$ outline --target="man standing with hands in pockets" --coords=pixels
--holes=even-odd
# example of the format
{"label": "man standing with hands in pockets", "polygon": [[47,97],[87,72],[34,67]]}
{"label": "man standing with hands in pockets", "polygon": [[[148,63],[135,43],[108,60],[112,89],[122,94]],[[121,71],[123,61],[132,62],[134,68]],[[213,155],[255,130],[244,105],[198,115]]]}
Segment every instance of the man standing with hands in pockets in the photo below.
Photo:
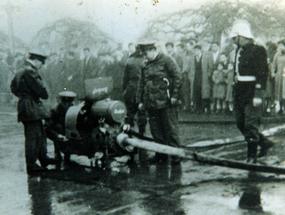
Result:
{"label": "man standing with hands in pockets", "polygon": [[[178,122],[176,109],[179,99],[179,93],[181,85],[181,75],[179,67],[173,58],[157,51],[156,47],[154,43],[138,44],[147,61],[142,69],[141,75],[138,86],[137,99],[140,109],[146,109],[148,113],[150,129],[155,142],[175,147],[180,147],[180,142],[178,134]],[[168,157],[167,155],[157,153],[151,162],[166,161]],[[172,156],[172,164],[180,164],[180,158]]]}

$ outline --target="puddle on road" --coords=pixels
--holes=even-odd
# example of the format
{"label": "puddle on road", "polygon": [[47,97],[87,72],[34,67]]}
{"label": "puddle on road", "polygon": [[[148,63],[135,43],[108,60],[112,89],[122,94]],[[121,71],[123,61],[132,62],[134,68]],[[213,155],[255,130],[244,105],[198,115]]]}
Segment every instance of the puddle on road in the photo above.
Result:
{"label": "puddle on road", "polygon": [[[191,161],[183,161],[181,166],[172,166],[167,164],[132,166],[127,166],[122,164],[113,166],[113,171],[92,169],[84,167],[83,165],[90,165],[90,161],[85,157],[71,155],[72,162],[68,165],[63,164],[59,170],[53,170],[40,177],[27,177],[24,168],[24,153],[23,136],[18,140],[2,137],[0,143],[0,163],[0,203],[0,214],[21,214],[49,215],[54,214],[58,215],[111,214],[150,215],[155,214],[168,215],[173,214],[218,215],[229,214],[233,215],[260,214],[283,215],[285,210],[284,204],[285,200],[285,176],[259,173],[253,176],[246,171],[215,166],[206,165]],[[255,185],[260,191],[260,204],[262,211],[250,209],[243,209],[239,207],[240,200],[249,185]],[[211,133],[204,133],[203,137],[211,134],[229,136],[224,132],[227,128],[223,125],[221,129],[208,124],[203,130],[199,128],[199,134],[206,130]],[[272,162],[276,162],[275,155],[280,151],[279,160],[285,148],[281,138],[275,140],[278,144],[275,151],[270,151],[268,159]],[[185,125],[180,128],[185,134],[184,138],[189,135],[189,130],[195,134],[195,129]],[[49,155],[53,156],[53,146],[49,143],[48,149]],[[245,156],[245,149],[237,149],[241,156]],[[233,155],[224,151],[218,152],[224,156],[231,156]],[[284,166],[284,162],[281,158],[280,165]],[[233,136],[237,132],[231,130]]]}
{"label": "puddle on road", "polygon": [[[117,167],[124,172],[112,172],[93,169],[88,171],[83,167],[72,162],[70,168],[60,171],[52,171],[41,177],[27,177],[25,172],[5,173],[7,178],[13,178],[13,184],[7,180],[1,183],[1,214],[100,214],[132,214],[136,215],[145,214],[187,214],[204,215],[211,214],[215,215],[228,214],[234,215],[255,214],[283,214],[285,198],[284,194],[285,190],[284,180],[275,176],[263,174],[248,175],[247,171],[235,172],[226,177],[221,173],[230,169],[218,167],[212,171],[216,172],[216,177],[208,177],[210,166],[192,164],[188,161],[179,166],[173,166],[166,164],[124,167]],[[263,210],[249,209],[241,209],[238,203],[248,187],[255,185],[260,191],[260,204]],[[191,171],[194,166],[199,168],[195,170],[200,176],[200,180],[191,180]]]}

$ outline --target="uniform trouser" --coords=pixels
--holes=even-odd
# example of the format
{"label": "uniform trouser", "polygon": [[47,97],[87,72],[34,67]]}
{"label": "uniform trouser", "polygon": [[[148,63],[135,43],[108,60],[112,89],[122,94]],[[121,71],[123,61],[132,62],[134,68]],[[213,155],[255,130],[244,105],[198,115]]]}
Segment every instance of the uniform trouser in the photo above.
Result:
{"label": "uniform trouser", "polygon": [[183,79],[182,82],[181,91],[182,105],[187,108],[190,108],[190,84],[188,76],[188,72],[187,74],[186,72],[182,74]]}
{"label": "uniform trouser", "polygon": [[145,131],[145,129],[147,122],[147,114],[145,110],[140,110],[138,109],[138,105],[137,103],[129,102],[125,102],[125,103],[127,110],[127,116],[125,120],[125,123],[130,124],[132,126],[134,126],[134,119],[136,112],[138,115],[138,121],[139,133],[143,135]]}
{"label": "uniform trouser", "polygon": [[38,158],[41,163],[41,164],[47,161],[48,157],[47,156],[47,144],[46,135],[44,130],[43,125],[41,120],[37,120],[35,121],[27,121],[23,122],[24,126],[25,142],[25,150],[26,164],[27,168],[34,166]]}
{"label": "uniform trouser", "polygon": [[149,109],[148,111],[149,121],[151,133],[155,141],[155,142],[174,147],[176,147],[180,148],[180,142],[178,132],[178,122],[176,108],[168,108],[164,109]]}
{"label": "uniform trouser", "polygon": [[259,132],[258,127],[259,127],[262,114],[262,105],[255,107],[253,105],[253,98],[248,96],[244,96],[235,92],[235,100],[234,104],[235,108],[235,114],[237,126],[238,128],[244,136],[246,141],[248,142],[248,157],[255,156],[257,152],[257,145],[260,145],[262,147],[266,146],[265,145],[266,137]]}

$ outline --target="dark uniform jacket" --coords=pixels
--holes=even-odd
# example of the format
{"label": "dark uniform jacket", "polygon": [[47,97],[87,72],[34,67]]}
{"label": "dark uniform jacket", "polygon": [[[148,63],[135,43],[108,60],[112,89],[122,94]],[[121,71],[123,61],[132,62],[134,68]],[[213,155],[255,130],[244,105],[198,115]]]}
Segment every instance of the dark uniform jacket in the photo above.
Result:
{"label": "dark uniform jacket", "polygon": [[142,66],[144,59],[142,56],[139,56],[135,54],[132,54],[128,60],[126,65],[123,77],[123,97],[125,102],[129,102],[136,103],[136,95],[138,86],[139,78],[140,80]]}
{"label": "dark uniform jacket", "polygon": [[[150,109],[155,109],[170,108],[170,99],[167,94],[167,89],[169,89],[170,97],[173,98],[179,99],[179,92],[181,84],[181,73],[179,68],[177,64],[173,58],[165,54],[159,53],[155,59],[147,62],[142,71],[138,86],[137,99],[137,103],[143,103],[145,108]],[[167,81],[163,80],[168,79],[170,85],[167,87]]]}
{"label": "dark uniform jacket", "polygon": [[[240,76],[255,76],[257,81],[253,82],[242,82],[242,86],[240,87],[243,89],[238,89],[239,93],[238,94],[253,98],[254,96],[255,90],[255,86],[256,84],[260,84],[263,91],[266,87],[266,83],[269,72],[269,69],[267,63],[267,54],[265,48],[261,46],[250,43],[242,47],[239,53],[238,62],[238,72]],[[238,86],[237,84],[235,88],[239,88],[239,84]],[[237,49],[237,53],[238,55],[238,51]],[[235,73],[237,72],[236,70]],[[246,87],[244,86],[247,85]]]}
{"label": "dark uniform jacket", "polygon": [[56,140],[58,138],[58,134],[65,135],[65,122],[66,114],[68,110],[71,106],[74,106],[71,104],[67,104],[59,103],[56,107],[51,110],[51,118],[45,121],[45,127],[46,133],[48,138],[52,140]]}
{"label": "dark uniform jacket", "polygon": [[30,62],[26,62],[23,68],[18,72],[14,78],[11,83],[11,89],[12,93],[16,95],[19,99],[18,104],[18,121],[34,121],[49,118],[49,114],[48,112],[40,100],[40,98],[44,99],[48,99],[48,95],[47,91],[37,70]]}

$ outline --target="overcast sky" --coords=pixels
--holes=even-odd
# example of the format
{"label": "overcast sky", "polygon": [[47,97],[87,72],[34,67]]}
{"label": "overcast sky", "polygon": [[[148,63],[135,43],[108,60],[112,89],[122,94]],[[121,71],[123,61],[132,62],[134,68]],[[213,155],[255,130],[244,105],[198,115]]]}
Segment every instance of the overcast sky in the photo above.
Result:
{"label": "overcast sky", "polygon": [[[136,41],[141,32],[145,29],[148,21],[157,17],[162,14],[166,14],[176,12],[185,9],[191,8],[195,9],[208,2],[214,2],[219,0],[10,0],[11,4],[18,7],[13,12],[14,28],[15,36],[21,38],[24,42],[28,43],[32,42],[32,37],[43,27],[48,23],[51,23],[59,19],[67,17],[83,20],[88,20],[94,22],[100,29],[108,34],[119,42],[128,41],[126,42]],[[7,33],[8,33],[7,15],[5,9],[1,7],[0,14],[0,29]],[[268,0],[273,4],[281,4],[282,0]],[[8,0],[0,0],[0,6],[5,6]],[[253,3],[261,0],[247,0]]]}

